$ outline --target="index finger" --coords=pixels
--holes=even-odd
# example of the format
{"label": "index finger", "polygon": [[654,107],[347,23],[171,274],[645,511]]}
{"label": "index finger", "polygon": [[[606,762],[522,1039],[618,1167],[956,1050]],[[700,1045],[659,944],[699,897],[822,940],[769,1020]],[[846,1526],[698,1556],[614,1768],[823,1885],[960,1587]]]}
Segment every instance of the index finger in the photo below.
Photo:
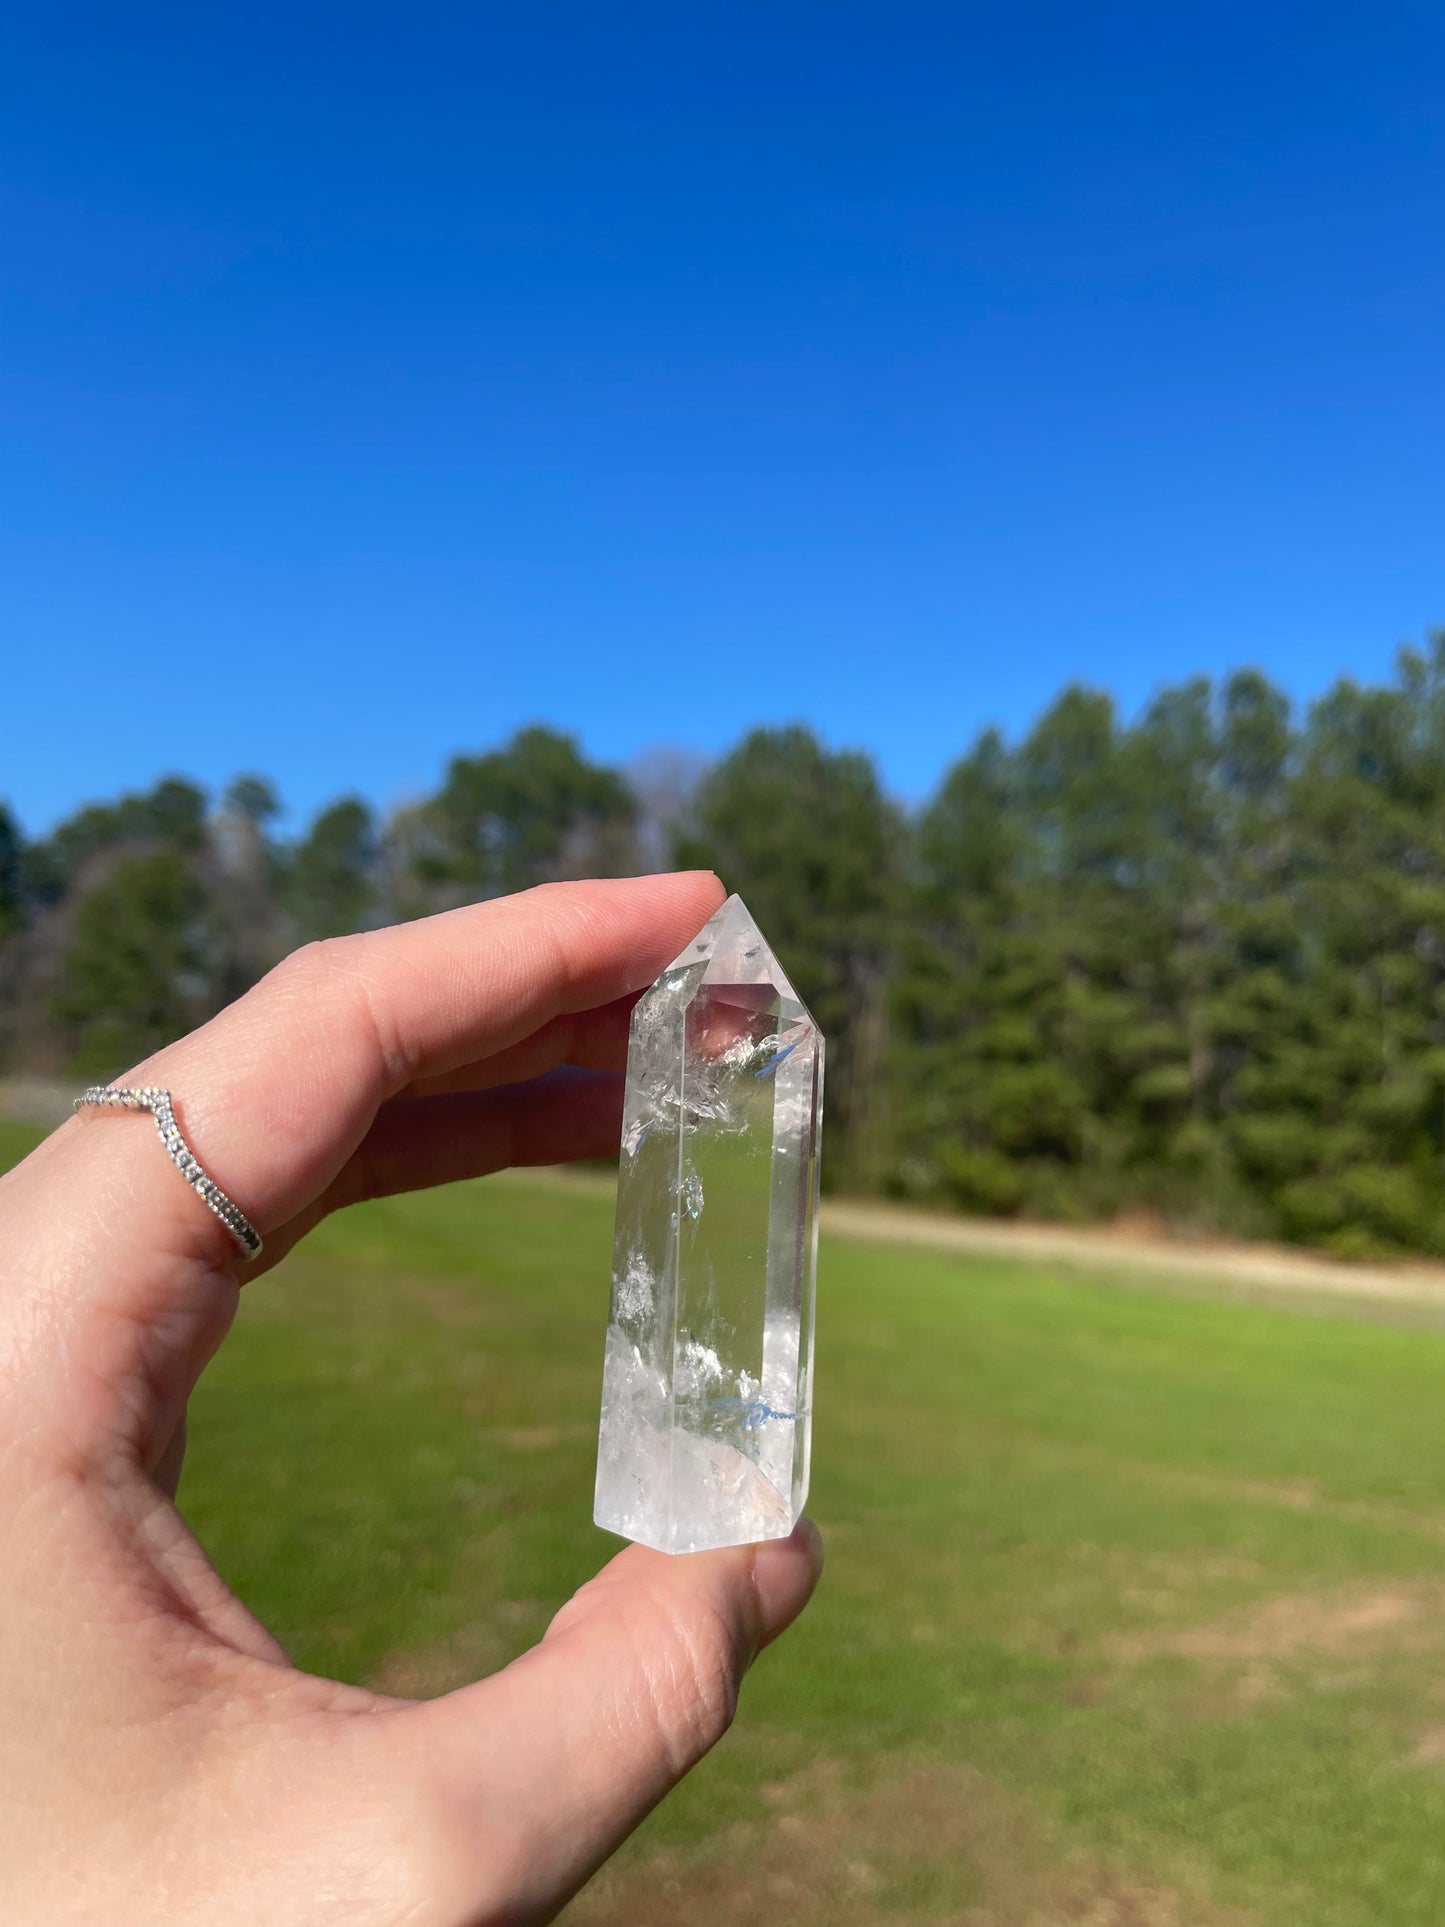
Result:
{"label": "index finger", "polygon": [[[357,1147],[382,1102],[410,1085],[514,1044],[556,1016],[604,1005],[643,988],[672,960],[722,901],[723,887],[710,872],[557,884],[393,928],[324,942],[297,953],[201,1029],[150,1058],[122,1081],[170,1088],[182,1128],[200,1162],[262,1232],[284,1223],[318,1196]],[[141,1277],[163,1259],[228,1264],[234,1256],[228,1235],[170,1166],[145,1115],[95,1114],[68,1123],[10,1179],[21,1214],[47,1232],[46,1272],[52,1279],[85,1271],[84,1258],[103,1258],[108,1299],[117,1286],[133,1311],[149,1298]]]}

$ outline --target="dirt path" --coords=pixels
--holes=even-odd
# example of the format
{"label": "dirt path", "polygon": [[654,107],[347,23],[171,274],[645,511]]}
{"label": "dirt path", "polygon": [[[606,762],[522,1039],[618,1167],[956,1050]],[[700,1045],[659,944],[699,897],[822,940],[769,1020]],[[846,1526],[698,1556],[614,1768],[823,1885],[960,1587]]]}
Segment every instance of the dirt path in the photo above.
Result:
{"label": "dirt path", "polygon": [[[1284,1247],[1219,1239],[1174,1237],[1157,1228],[1086,1227],[980,1219],[934,1213],[871,1201],[825,1199],[821,1226],[831,1236],[985,1256],[1062,1263],[1089,1269],[1226,1281],[1232,1285],[1445,1308],[1445,1266],[1418,1262],[1396,1265],[1347,1264]],[[0,1115],[52,1126],[70,1114],[71,1090],[48,1080],[0,1080]],[[611,1180],[595,1174],[546,1168],[510,1176],[584,1187],[594,1193],[611,1189]]]}
{"label": "dirt path", "polygon": [[1088,1268],[1195,1277],[1277,1289],[1445,1307],[1445,1267],[1418,1263],[1396,1266],[1348,1264],[1281,1247],[1223,1240],[1174,1238],[1160,1232],[1008,1222],[948,1216],[869,1202],[827,1199],[822,1208],[822,1229],[834,1236],[980,1255],[1061,1262]]}
{"label": "dirt path", "polygon": [[[934,1213],[876,1201],[824,1198],[820,1223],[827,1236],[964,1254],[1060,1263],[1095,1271],[1130,1271],[1142,1276],[1195,1278],[1241,1287],[1445,1308],[1445,1266],[1416,1262],[1388,1265],[1353,1264],[1271,1244],[1172,1235],[1158,1227],[1093,1227],[982,1219]],[[596,1172],[544,1167],[510,1172],[506,1181],[580,1187],[596,1197],[612,1193],[613,1179]]]}

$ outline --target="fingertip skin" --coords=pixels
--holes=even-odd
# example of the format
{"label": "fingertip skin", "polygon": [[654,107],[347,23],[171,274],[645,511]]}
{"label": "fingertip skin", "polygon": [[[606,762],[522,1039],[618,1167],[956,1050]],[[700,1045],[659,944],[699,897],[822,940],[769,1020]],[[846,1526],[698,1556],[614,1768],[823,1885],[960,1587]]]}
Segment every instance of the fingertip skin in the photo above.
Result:
{"label": "fingertip skin", "polygon": [[760,1543],[754,1554],[752,1578],[758,1604],[760,1649],[784,1631],[800,1614],[815,1590],[824,1564],[823,1540],[815,1523],[806,1516],[801,1518],[788,1538]]}

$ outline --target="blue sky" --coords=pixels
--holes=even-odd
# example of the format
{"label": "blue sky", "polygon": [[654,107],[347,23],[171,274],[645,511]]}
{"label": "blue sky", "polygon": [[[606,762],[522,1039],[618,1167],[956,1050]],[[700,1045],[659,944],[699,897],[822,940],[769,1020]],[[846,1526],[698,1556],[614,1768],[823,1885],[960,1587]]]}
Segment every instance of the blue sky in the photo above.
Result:
{"label": "blue sky", "polygon": [[806,719],[832,743],[870,749],[895,793],[922,796],[985,722],[1017,731],[1071,678],[1104,685],[1132,710],[1160,683],[1254,661],[1304,699],[1338,675],[1383,676],[1398,643],[1445,619],[1445,13],[1436,5],[845,4],[71,7],[10,8],[0,55],[5,543],[0,558],[0,792],[36,832],[80,801],[183,769],[214,785],[248,767],[271,773],[297,817],[347,788],[388,803],[424,792],[449,756],[546,719],[611,761],[663,744],[716,753],[753,723]]}

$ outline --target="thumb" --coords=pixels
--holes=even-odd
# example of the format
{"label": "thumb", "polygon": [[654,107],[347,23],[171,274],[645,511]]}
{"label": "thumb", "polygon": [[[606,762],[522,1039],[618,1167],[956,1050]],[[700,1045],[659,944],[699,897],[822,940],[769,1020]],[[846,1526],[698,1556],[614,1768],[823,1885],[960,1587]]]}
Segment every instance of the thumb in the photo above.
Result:
{"label": "thumb", "polygon": [[722,1736],[733,1718],[742,1677],[758,1651],[791,1623],[810,1598],[821,1570],[822,1546],[816,1528],[805,1518],[787,1539],[720,1551],[671,1556],[633,1545],[613,1560],[559,1612],[541,1643],[499,1674],[411,1711],[419,1755],[440,1778],[443,1803],[454,1814],[460,1792],[466,1859],[476,1853],[474,1898],[489,1897],[509,1923],[548,1920],[665,1794]]}

